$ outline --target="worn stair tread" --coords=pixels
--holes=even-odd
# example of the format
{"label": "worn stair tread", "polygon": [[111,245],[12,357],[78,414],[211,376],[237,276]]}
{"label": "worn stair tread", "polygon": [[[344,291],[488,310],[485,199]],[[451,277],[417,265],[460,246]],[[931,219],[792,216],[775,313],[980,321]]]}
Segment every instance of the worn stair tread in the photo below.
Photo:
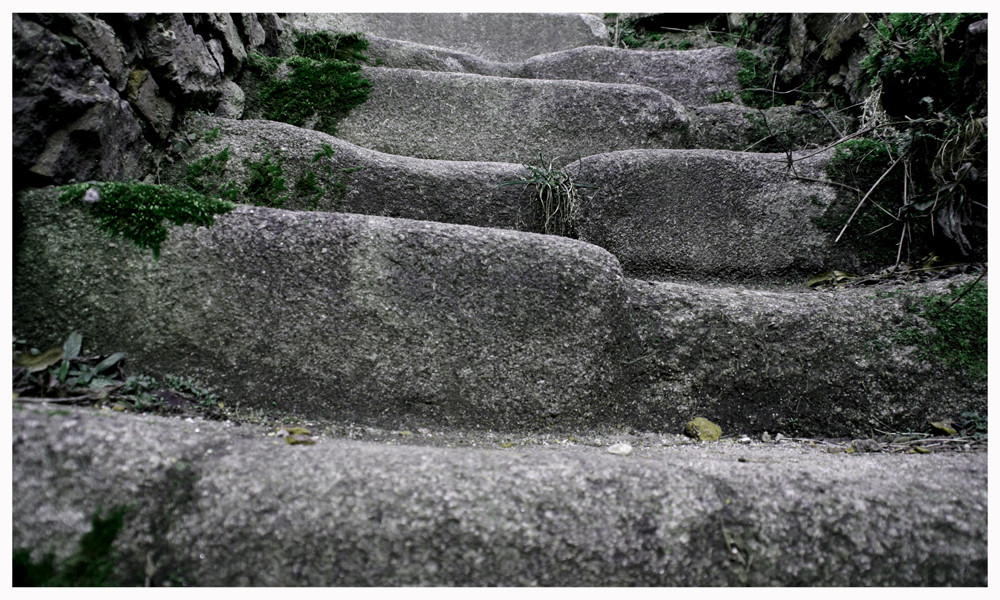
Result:
{"label": "worn stair tread", "polygon": [[[317,436],[314,446],[289,445],[258,427],[68,408],[55,412],[40,406],[14,410],[13,546],[32,548],[39,561],[46,551],[65,561],[94,516],[127,505],[123,528],[117,535],[112,583],[131,585],[174,583],[207,586],[335,586],[490,585],[603,586],[834,585],[981,586],[987,583],[987,453],[847,455],[797,443],[659,445],[636,442],[632,456],[614,456],[601,447],[574,445],[500,447],[484,438],[484,448],[400,446]],[[73,484],[67,488],[65,469],[74,468]]]}
{"label": "worn stair tread", "polygon": [[[986,383],[919,351],[913,342],[897,338],[885,323],[902,323],[914,298],[948,291],[944,282],[922,285],[902,295],[850,290],[828,294],[791,289],[763,292],[696,284],[626,281],[617,258],[597,246],[567,238],[496,229],[340,213],[297,212],[240,205],[233,213],[217,216],[211,228],[172,228],[158,259],[122,240],[109,242],[82,206],[60,205],[55,188],[20,193],[16,206],[23,218],[13,287],[15,332],[43,347],[59,344],[68,331],[77,330],[101,353],[124,352],[135,370],[154,374],[181,373],[220,384],[221,391],[247,405],[388,427],[415,427],[422,423],[505,430],[585,429],[622,425],[646,431],[675,430],[697,406],[720,417],[724,426],[764,430],[796,419],[802,431],[815,435],[854,434],[875,426],[911,429],[964,410],[986,410]],[[910,318],[917,335],[932,335],[932,324]]]}
{"label": "worn stair tread", "polygon": [[[366,33],[368,64],[382,67],[478,74],[492,76],[538,79],[565,79],[612,83],[638,84],[657,89],[687,105],[702,105],[712,103],[719,92],[736,92],[741,88],[737,76],[741,67],[736,57],[737,49],[723,46],[696,50],[658,51],[633,50],[599,45],[584,46],[544,53],[516,62],[498,62],[458,50]],[[296,32],[310,33],[324,30],[322,22],[311,19],[291,22]]]}
{"label": "worn stair tread", "polygon": [[385,68],[363,68],[363,73],[373,84],[367,101],[354,109],[338,125],[338,136],[355,144],[393,154],[451,160],[512,161],[541,154],[566,160],[606,151],[638,147],[685,147],[688,121],[683,105],[661,92],[639,85],[559,80],[542,80]]}
{"label": "worn stair tread", "polygon": [[[795,180],[788,172],[788,155],[717,150],[675,150],[643,149],[586,156],[565,166],[577,183],[596,187],[581,188],[579,238],[609,250],[620,260],[626,273],[633,277],[771,281],[801,280],[835,268],[849,271],[862,270],[850,243],[833,244],[841,221],[826,229],[817,224],[844,203],[832,186],[818,181]],[[229,148],[230,156],[223,179],[245,186],[250,173],[246,161],[263,161],[267,155],[281,156],[288,189],[286,208],[366,214],[509,229],[542,231],[533,218],[533,188],[502,183],[526,179],[530,174],[521,164],[420,159],[368,150],[327,134],[275,122],[198,118],[187,127],[195,134],[213,131],[212,142],[200,141],[188,151],[185,160],[162,174],[165,181],[183,184],[184,164],[196,162]],[[794,154],[797,175],[821,180],[829,153],[807,152]],[[297,184],[312,173],[325,192],[319,197],[297,190]],[[336,153],[317,162],[316,155],[326,144]],[[345,174],[343,169],[361,169]]]}
{"label": "worn stair tread", "polygon": [[342,33],[360,32],[377,36],[452,49],[497,62],[516,62],[541,54],[581,46],[609,43],[608,30],[599,17],[587,14],[537,13],[347,13],[325,14],[290,14],[285,18],[297,29],[332,31]]}

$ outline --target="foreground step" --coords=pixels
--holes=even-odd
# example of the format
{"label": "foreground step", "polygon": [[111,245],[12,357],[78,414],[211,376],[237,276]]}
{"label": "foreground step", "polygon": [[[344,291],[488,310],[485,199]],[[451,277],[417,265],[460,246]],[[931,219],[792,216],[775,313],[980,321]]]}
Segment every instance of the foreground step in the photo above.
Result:
{"label": "foreground step", "polygon": [[94,350],[125,352],[135,372],[182,373],[205,381],[220,382],[227,397],[251,406],[277,406],[294,413],[397,426],[400,420],[502,429],[590,426],[621,421],[626,405],[615,390],[629,333],[620,317],[626,303],[620,268],[614,257],[596,246],[564,238],[509,231],[338,213],[309,213],[243,206],[216,218],[212,228],[173,228],[158,260],[120,238],[110,242],[80,206],[60,206],[57,189],[28,191],[17,198],[22,227],[15,274],[14,329],[38,344],[54,344],[76,329]]}
{"label": "foreground step", "polygon": [[342,33],[361,32],[377,36],[465,52],[491,61],[506,62],[520,61],[536,55],[588,45],[605,45],[609,43],[608,30],[599,17],[586,14],[505,13],[501,14],[475,13],[448,13],[364,14],[350,13],[320,14],[291,14],[285,18],[298,30],[327,30]]}
{"label": "foreground step", "polygon": [[431,585],[664,586],[779,585],[788,586],[983,586],[987,584],[987,453],[911,455],[829,453],[799,444],[638,445],[631,456],[613,456],[599,446],[491,448],[398,446],[320,437],[314,446],[292,446],[254,426],[97,412],[90,409],[15,406],[13,413],[13,549],[29,551],[34,564],[51,554],[58,569],[72,556],[96,515],[110,524],[114,514],[122,516],[120,532],[105,524],[100,532],[113,538],[106,585],[396,586]]}
{"label": "foreground step", "polygon": [[[633,395],[638,401],[641,422],[662,424],[664,431],[680,431],[687,419],[704,414],[728,432],[781,432],[808,435],[866,437],[877,431],[924,431],[929,423],[958,418],[964,412],[988,413],[987,377],[963,361],[986,360],[986,302],[979,313],[968,311],[958,318],[982,324],[980,335],[948,325],[940,330],[926,312],[912,309],[926,296],[956,294],[976,278],[965,274],[952,280],[901,287],[815,291],[804,288],[772,289],[631,280],[626,282],[631,302],[630,320],[637,328],[640,348],[631,360]],[[968,353],[961,357],[943,347],[955,342],[957,336]]]}
{"label": "foreground step", "polygon": [[[583,431],[623,425],[643,431],[674,431],[695,415],[717,419],[729,430],[751,433],[780,429],[807,435],[856,435],[878,430],[922,430],[928,422],[956,418],[963,412],[986,414],[986,380],[944,363],[932,344],[942,333],[928,316],[912,309],[924,295],[947,293],[944,283],[915,286],[902,293],[850,290],[826,294],[804,290],[760,290],[624,280],[617,259],[597,246],[565,238],[493,229],[348,214],[299,212],[244,206],[217,218],[212,228],[172,228],[158,261],[122,239],[108,240],[82,206],[60,206],[55,189],[25,191],[15,199],[19,235],[14,254],[13,332],[39,349],[60,345],[72,330],[81,332],[89,353],[125,352],[131,373],[183,374],[215,386],[229,403],[393,428],[413,429],[428,425],[502,431]],[[985,334],[968,339],[971,359],[985,344]],[[985,320],[985,309],[966,318]]]}
{"label": "foreground step", "polygon": [[[786,155],[704,150],[634,150],[588,156],[566,167],[577,182],[597,187],[581,189],[579,238],[607,249],[619,259],[626,274],[639,278],[681,277],[725,281],[803,281],[816,274],[835,269],[861,272],[895,259],[895,246],[880,254],[845,241],[832,243],[855,202],[838,196],[831,185],[791,178]],[[521,230],[542,231],[532,217],[534,189],[500,184],[527,178],[530,174],[521,164],[417,159],[368,150],[322,133],[273,122],[202,118],[190,126],[192,133],[214,132],[211,142],[199,142],[189,152],[186,161],[196,162],[230,149],[222,180],[246,187],[250,174],[247,161],[282,160],[288,199],[284,206],[291,209],[347,212]],[[796,162],[798,174],[821,180],[828,153]],[[164,174],[165,181],[181,183],[186,173],[181,164]],[[300,183],[311,175],[324,193],[302,192]],[[326,144],[334,154],[315,159]],[[861,249],[872,264],[860,260]]]}

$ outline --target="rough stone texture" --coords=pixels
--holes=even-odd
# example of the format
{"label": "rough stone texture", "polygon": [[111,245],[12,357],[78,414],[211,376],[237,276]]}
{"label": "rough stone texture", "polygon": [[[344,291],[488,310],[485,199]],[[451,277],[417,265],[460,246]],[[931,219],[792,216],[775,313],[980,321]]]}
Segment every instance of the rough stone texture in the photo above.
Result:
{"label": "rough stone texture", "polygon": [[[833,246],[833,235],[814,224],[837,197],[832,188],[827,184],[790,179],[785,155],[741,153],[716,150],[633,150],[591,156],[569,167],[573,173],[579,171],[578,181],[599,184],[598,190],[585,190],[581,211],[580,238],[607,249],[619,259],[626,273],[635,277],[661,278],[665,277],[726,280],[771,280],[809,277],[839,264],[842,270],[855,269],[850,252]],[[796,163],[799,174],[821,178],[822,155]]]}
{"label": "rough stone texture", "polygon": [[[147,146],[139,123],[130,105],[121,98],[83,45],[62,39],[41,24],[14,14],[12,18],[13,34],[13,170],[15,186],[65,182],[75,179],[119,179],[142,176],[143,168],[142,154]],[[116,55],[113,48],[103,47],[110,63]]]}
{"label": "rough stone texture", "polygon": [[283,22],[272,15],[203,14],[14,14],[13,135],[15,188],[90,179],[111,180],[141,179],[152,170],[154,148],[161,148],[172,133],[176,118],[194,109],[233,118],[243,116],[244,93],[232,80],[244,66],[248,49],[276,51]]}
{"label": "rough stone texture", "polygon": [[206,40],[195,32],[193,26],[179,13],[149,16],[142,21],[142,45],[149,69],[171,96],[185,98],[192,108],[210,110],[219,102],[226,67],[221,42],[213,39]]}
{"label": "rough stone texture", "polygon": [[354,109],[338,126],[338,136],[355,144],[388,153],[448,160],[533,161],[540,152],[548,158],[562,157],[563,162],[595,153],[637,147],[683,147],[688,122],[683,106],[660,92],[641,86],[573,81],[551,81],[490,77],[471,74],[427,72],[407,69],[365,68],[363,74],[373,82],[369,100]]}
{"label": "rough stone texture", "polygon": [[55,19],[65,18],[70,24],[69,29],[73,34],[86,48],[88,53],[104,71],[112,86],[118,91],[122,90],[129,71],[125,62],[125,50],[123,44],[116,36],[114,31],[106,22],[88,15],[77,13],[71,13],[63,15],[51,15]]}
{"label": "rough stone texture", "polygon": [[[848,242],[833,243],[842,220],[835,220],[836,228],[819,227],[828,212],[843,210],[844,202],[827,183],[790,180],[785,155],[701,150],[639,150],[590,156],[566,167],[577,182],[597,187],[582,189],[580,238],[609,250],[620,260],[626,273],[637,277],[796,282],[833,269],[862,272],[885,265],[876,261],[860,262]],[[529,177],[528,170],[516,164],[416,159],[368,150],[322,133],[267,121],[241,121],[201,118],[189,122],[187,130],[197,135],[218,128],[217,137],[210,143],[199,142],[161,178],[166,182],[182,184],[186,165],[229,148],[231,155],[222,179],[245,187],[250,173],[246,161],[263,161],[268,154],[282,158],[289,199],[284,208],[355,213],[541,232],[532,216],[534,187],[500,184]],[[821,179],[825,154],[795,162],[798,174]],[[314,173],[325,195],[315,199],[297,187],[307,174]],[[313,160],[325,143],[336,151],[332,159]],[[347,187],[341,192],[335,185],[338,180]],[[354,173],[341,171],[361,167]]]}
{"label": "rough stone texture", "polygon": [[458,72],[503,77],[515,77],[522,63],[503,63],[491,61],[467,53],[400,40],[393,40],[376,36],[366,35],[369,45],[365,53],[369,58],[368,63],[375,66],[433,71]]}
{"label": "rough stone texture", "polygon": [[163,140],[167,139],[172,130],[175,112],[174,107],[160,92],[160,88],[147,70],[142,68],[136,68],[131,71],[126,89],[126,97],[129,102],[145,119],[155,133],[153,137]]}
{"label": "rough stone texture", "polygon": [[597,16],[584,14],[507,13],[503,14],[475,13],[454,13],[358,14],[338,13],[334,14],[302,14],[290,15],[286,18],[294,27],[306,30],[322,29],[346,33],[361,31],[366,34],[445,48],[471,54],[487,60],[499,62],[516,62],[538,55],[581,46],[608,44],[608,30]]}
{"label": "rough stone texture", "polygon": [[280,586],[546,585],[553,586],[775,586],[985,586],[987,582],[987,455],[983,453],[916,455],[834,455],[801,444],[706,444],[638,446],[630,457],[610,455],[601,447],[446,448],[376,444],[323,437],[313,446],[290,446],[251,426],[104,413],[84,409],[14,406],[12,547],[30,549],[35,561],[51,551],[59,562],[71,554],[94,513],[125,505],[132,507],[114,544],[116,569],[111,582],[123,585]]}
{"label": "rough stone texture", "polygon": [[[370,44],[366,52],[370,65],[382,67],[476,74],[491,76],[565,80],[576,80],[643,85],[661,91],[688,106],[709,104],[714,94],[720,91],[736,91],[740,88],[736,75],[740,68],[734,49],[725,47],[688,51],[639,51],[597,46],[587,46],[549,53],[514,62],[496,62],[461,51],[371,35],[365,35]],[[321,31],[319,20],[294,21],[287,34]]]}
{"label": "rough stone texture", "polygon": [[725,47],[685,51],[644,51],[602,47],[585,47],[534,57],[524,62],[522,76],[543,79],[576,79],[601,82],[643,85],[660,91],[688,106],[710,104],[713,95],[721,91],[735,92],[741,89],[736,76],[741,67],[736,58],[736,49]]}
{"label": "rough stone texture", "polygon": [[[648,413],[640,421],[663,424],[668,431],[680,429],[686,420],[702,414],[729,432],[755,433],[780,431],[805,435],[870,437],[874,431],[923,431],[931,422],[945,420],[966,411],[987,412],[987,384],[946,366],[938,357],[923,359],[918,348],[900,343],[896,337],[903,328],[905,296],[948,293],[946,281],[903,288],[811,291],[804,288],[777,290],[627,280],[632,306],[631,319],[639,331],[640,347],[633,359],[637,403]],[[960,276],[954,284],[968,283],[972,276]],[[931,328],[921,318],[919,327]]]}
{"label": "rough stone texture", "polygon": [[820,67],[820,72],[835,73],[825,82],[832,87],[840,87],[847,96],[858,102],[863,101],[871,91],[866,80],[862,80],[862,72],[858,64],[869,52],[868,44],[875,36],[870,17],[860,13],[797,13],[789,15],[787,48],[788,58],[780,73],[782,79],[787,82]]}
{"label": "rough stone texture", "polygon": [[391,425],[433,423],[500,429],[566,427],[621,422],[627,409],[616,390],[627,337],[621,317],[625,302],[621,271],[615,258],[598,247],[563,238],[473,227],[344,214],[293,212],[244,206],[217,218],[212,228],[174,228],[157,261],[122,239],[108,240],[82,207],[60,206],[55,189],[21,193],[16,205],[24,223],[15,253],[14,284],[14,329],[39,345],[57,344],[72,330],[80,331],[89,349],[125,352],[137,372],[182,373],[201,380],[224,382],[224,393],[244,405],[281,408],[291,413]]}
{"label": "rough stone texture", "polygon": [[[244,189],[250,174],[246,161],[261,162],[269,155],[281,158],[289,197],[283,208],[294,210],[314,210],[373,215],[508,229],[530,230],[530,194],[521,186],[501,186],[502,182],[523,179],[529,174],[520,164],[429,160],[386,154],[359,147],[327,134],[270,121],[194,118],[187,125],[189,131],[200,134],[218,128],[218,135],[210,144],[202,141],[194,145],[174,167],[162,173],[163,181],[180,185],[186,173],[186,165],[229,148],[230,159],[222,179]],[[325,190],[323,196],[316,199],[297,185],[310,173],[315,174],[317,185]],[[325,143],[335,151],[332,158],[314,159]],[[357,169],[353,172],[344,174],[343,169]],[[344,184],[343,190],[335,185],[338,181]]]}

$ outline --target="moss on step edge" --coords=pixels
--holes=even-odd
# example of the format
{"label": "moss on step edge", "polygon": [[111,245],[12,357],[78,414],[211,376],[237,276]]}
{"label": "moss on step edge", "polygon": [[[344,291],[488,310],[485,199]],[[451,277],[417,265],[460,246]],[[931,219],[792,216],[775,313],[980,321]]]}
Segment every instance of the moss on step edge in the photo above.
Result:
{"label": "moss on step edge", "polygon": [[80,538],[77,549],[73,555],[57,568],[54,557],[50,552],[37,563],[32,561],[30,549],[14,549],[13,554],[12,582],[15,587],[58,586],[91,587],[112,585],[111,576],[118,561],[113,550],[113,544],[123,527],[125,514],[129,511],[127,507],[117,507],[108,512],[107,518],[102,518],[100,509],[92,515],[92,529]]}
{"label": "moss on step edge", "polygon": [[195,192],[210,196],[216,196],[232,202],[240,202],[275,208],[284,208],[286,203],[294,198],[301,209],[301,201],[308,202],[308,210],[318,210],[321,199],[325,197],[332,199],[334,207],[339,207],[348,189],[349,176],[363,168],[358,166],[335,169],[332,159],[337,150],[324,142],[309,162],[318,171],[305,171],[295,182],[291,189],[287,185],[284,168],[285,158],[280,149],[267,153],[263,160],[254,161],[247,158],[243,160],[248,170],[247,182],[242,187],[233,181],[223,181],[229,174],[227,170],[230,157],[230,145],[214,155],[204,156],[187,166],[183,185]]}
{"label": "moss on step edge", "polygon": [[[977,380],[985,381],[987,377],[987,324],[988,294],[986,284],[978,280],[961,287],[954,287],[950,294],[917,299],[907,298],[906,310],[910,313],[896,337],[899,342],[919,347],[919,356],[924,359],[936,358],[951,368],[964,373]],[[913,317],[919,315],[934,328],[930,333],[917,327]]]}
{"label": "moss on step edge", "polygon": [[231,212],[237,205],[228,201],[174,188],[169,186],[137,183],[111,182],[97,183],[85,182],[61,187],[60,201],[64,203],[82,202],[97,220],[99,228],[113,237],[120,235],[130,240],[138,247],[152,250],[154,258],[159,258],[160,244],[168,238],[168,230],[165,221],[178,225],[192,224],[198,226],[211,226],[214,222],[214,215]]}

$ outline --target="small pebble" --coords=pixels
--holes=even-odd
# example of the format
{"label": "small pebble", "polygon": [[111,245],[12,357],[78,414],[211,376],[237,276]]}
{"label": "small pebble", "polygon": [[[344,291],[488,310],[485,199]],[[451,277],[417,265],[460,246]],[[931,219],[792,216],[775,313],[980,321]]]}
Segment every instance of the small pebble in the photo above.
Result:
{"label": "small pebble", "polygon": [[761,442],[765,443],[769,443],[772,442],[772,438],[768,432],[764,431],[761,436]]}
{"label": "small pebble", "polygon": [[627,443],[616,443],[607,448],[607,452],[613,454],[623,456],[627,456],[631,454],[633,450],[632,446]]}

